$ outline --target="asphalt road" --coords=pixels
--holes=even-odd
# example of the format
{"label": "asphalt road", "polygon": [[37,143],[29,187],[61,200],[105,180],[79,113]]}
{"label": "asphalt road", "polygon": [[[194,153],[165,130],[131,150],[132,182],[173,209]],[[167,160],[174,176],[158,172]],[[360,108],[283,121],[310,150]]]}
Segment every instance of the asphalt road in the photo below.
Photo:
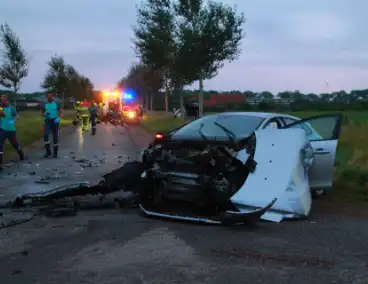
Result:
{"label": "asphalt road", "polygon": [[[26,150],[27,160],[21,163],[16,161],[10,161],[7,165],[6,170],[0,176],[0,201],[10,200],[19,194],[23,194],[29,192],[41,191],[81,181],[98,182],[103,174],[107,173],[116,168],[122,166],[126,161],[135,160],[140,149],[150,137],[140,129],[135,127],[126,128],[109,125],[99,125],[97,136],[93,136],[87,132],[83,132],[79,129],[68,129],[61,134],[60,141],[59,159],[50,158],[46,159],[43,158],[44,150],[42,141],[35,146]],[[130,132],[133,132],[139,141],[137,142],[131,138]]]}
{"label": "asphalt road", "polygon": [[[368,283],[368,220],[313,213],[309,220],[286,222],[280,224],[262,223],[252,228],[243,227],[231,228],[198,225],[179,222],[143,218],[133,210],[115,210],[80,211],[76,217],[56,219],[40,217],[19,226],[0,230],[0,283],[54,283],[94,283],[98,284],[129,283],[209,283],[213,284],[266,283]],[[60,159],[56,161],[40,159],[36,161],[39,154],[35,152],[30,160],[34,166],[14,166],[8,169],[11,174],[1,179],[1,191],[5,198],[28,189],[25,179],[34,190],[32,183],[40,177],[47,168],[53,169],[56,163],[68,172],[57,180],[51,178],[49,186],[75,181],[79,179],[92,180],[127,160],[135,157],[137,152],[147,138],[139,129],[132,127],[129,131],[135,139],[134,143],[124,129],[107,126],[101,126],[97,137],[75,133],[63,139]],[[80,169],[80,164],[69,157],[76,155],[98,162],[105,156],[107,161],[95,167]],[[36,170],[36,174],[27,177],[28,167]],[[3,188],[3,179],[7,182],[10,188]],[[14,177],[14,173],[19,172],[22,178]],[[36,167],[36,163],[45,165]],[[77,170],[84,173],[76,174]]]}

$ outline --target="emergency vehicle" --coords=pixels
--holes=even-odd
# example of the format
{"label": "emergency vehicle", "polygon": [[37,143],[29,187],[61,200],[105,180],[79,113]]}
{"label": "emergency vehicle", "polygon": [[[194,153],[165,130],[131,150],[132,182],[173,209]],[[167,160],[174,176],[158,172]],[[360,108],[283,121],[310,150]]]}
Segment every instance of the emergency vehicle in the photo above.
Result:
{"label": "emergency vehicle", "polygon": [[105,91],[104,90],[102,99],[103,107],[102,105],[101,121],[107,122],[111,122],[115,124],[120,121],[122,108],[121,92],[120,92],[116,90],[111,90],[113,91]]}
{"label": "emergency vehicle", "polygon": [[143,109],[138,98],[132,93],[130,92],[125,92],[122,96],[122,118],[124,123],[128,124],[132,123],[136,124],[140,124],[141,121],[143,117]]}
{"label": "emergency vehicle", "polygon": [[119,122],[122,123],[131,124],[129,123],[139,124],[143,116],[143,109],[141,106],[139,98],[137,98],[133,92],[128,90],[112,90],[110,91],[104,91],[102,103],[103,103],[102,112],[102,121],[109,122],[114,121],[114,124]]}

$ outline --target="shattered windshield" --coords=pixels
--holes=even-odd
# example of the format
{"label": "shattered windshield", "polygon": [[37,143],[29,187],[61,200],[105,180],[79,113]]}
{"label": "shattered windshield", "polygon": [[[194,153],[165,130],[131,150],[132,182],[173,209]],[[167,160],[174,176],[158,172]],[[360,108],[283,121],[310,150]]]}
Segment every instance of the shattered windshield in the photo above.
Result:
{"label": "shattered windshield", "polygon": [[224,140],[229,140],[229,133],[234,134],[236,138],[243,138],[248,136],[257,129],[263,120],[263,118],[256,117],[245,115],[225,114],[227,115],[221,114],[223,115],[211,115],[203,117],[192,122],[188,124],[181,128],[172,135],[173,139],[198,139],[203,140],[203,135],[207,138],[214,138]]}

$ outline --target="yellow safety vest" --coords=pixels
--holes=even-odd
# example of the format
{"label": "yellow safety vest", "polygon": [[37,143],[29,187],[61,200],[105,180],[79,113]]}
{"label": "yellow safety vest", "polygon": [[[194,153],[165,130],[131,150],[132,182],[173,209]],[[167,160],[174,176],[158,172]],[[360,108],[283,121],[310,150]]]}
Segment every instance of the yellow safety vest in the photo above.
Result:
{"label": "yellow safety vest", "polygon": [[89,108],[87,107],[82,106],[84,107],[80,107],[79,112],[80,110],[80,115],[83,117],[85,117],[90,115]]}

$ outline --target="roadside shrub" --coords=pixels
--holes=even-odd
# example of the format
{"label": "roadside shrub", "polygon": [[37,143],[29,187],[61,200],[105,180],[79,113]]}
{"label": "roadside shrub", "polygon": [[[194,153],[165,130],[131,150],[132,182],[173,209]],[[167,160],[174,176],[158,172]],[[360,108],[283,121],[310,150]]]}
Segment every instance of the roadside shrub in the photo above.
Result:
{"label": "roadside shrub", "polygon": [[340,198],[351,201],[368,201],[368,169],[360,167],[359,165],[351,165],[347,167],[336,173],[336,178],[334,182],[334,187],[336,190],[336,195]]}
{"label": "roadside shrub", "polygon": [[343,120],[342,124],[345,125],[349,124],[350,120],[347,115],[345,115],[343,116]]}
{"label": "roadside shrub", "polygon": [[259,103],[257,107],[258,107],[259,110],[264,111],[271,111],[274,107],[273,105],[269,103],[264,101],[264,102]]}

